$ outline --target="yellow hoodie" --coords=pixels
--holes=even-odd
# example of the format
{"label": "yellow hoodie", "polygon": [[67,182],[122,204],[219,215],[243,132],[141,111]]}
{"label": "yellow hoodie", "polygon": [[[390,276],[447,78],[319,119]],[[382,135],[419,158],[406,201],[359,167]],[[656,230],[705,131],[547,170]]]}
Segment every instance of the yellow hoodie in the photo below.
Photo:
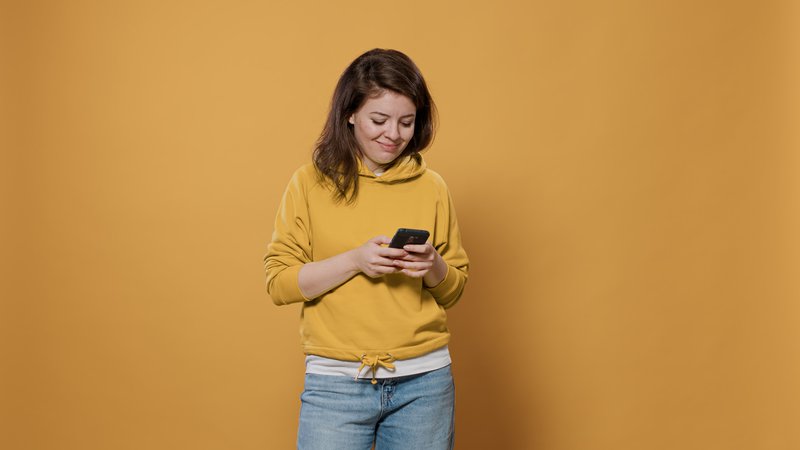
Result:
{"label": "yellow hoodie", "polygon": [[[302,166],[292,176],[281,201],[271,242],[264,258],[267,278],[267,289],[275,304],[280,305],[302,302],[301,335],[305,353],[343,360],[366,361],[405,359],[421,355],[446,345],[449,340],[445,311],[459,300],[467,279],[468,259],[462,246],[453,203],[445,182],[438,174],[427,168],[421,156],[404,158],[378,177],[361,163],[359,169],[359,192],[355,204],[335,203],[328,185],[319,183],[313,163]],[[431,234],[430,241],[448,265],[448,272],[443,281],[434,287],[425,287],[421,279],[398,273],[371,278],[361,273],[334,289],[314,299],[305,298],[298,287],[298,273],[304,263],[325,259],[360,246],[370,239],[381,234],[391,237],[400,227],[428,230]]]}

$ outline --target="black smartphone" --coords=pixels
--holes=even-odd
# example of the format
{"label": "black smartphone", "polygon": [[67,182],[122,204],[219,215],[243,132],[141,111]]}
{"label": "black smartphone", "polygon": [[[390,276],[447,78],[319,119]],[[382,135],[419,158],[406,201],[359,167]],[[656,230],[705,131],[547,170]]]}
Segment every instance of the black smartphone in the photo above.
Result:
{"label": "black smartphone", "polygon": [[413,244],[423,244],[427,242],[429,236],[429,232],[425,230],[403,228],[399,228],[392,239],[391,243],[389,245],[390,248],[402,248],[406,245]]}

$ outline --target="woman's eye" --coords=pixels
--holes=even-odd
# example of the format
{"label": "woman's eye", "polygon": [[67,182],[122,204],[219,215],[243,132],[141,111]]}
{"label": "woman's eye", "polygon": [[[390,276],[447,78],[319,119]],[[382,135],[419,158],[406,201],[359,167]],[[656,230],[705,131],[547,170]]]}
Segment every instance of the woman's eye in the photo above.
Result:
{"label": "woman's eye", "polygon": [[377,125],[382,125],[386,122],[384,121],[380,121],[372,120],[373,123]]}
{"label": "woman's eye", "polygon": [[411,127],[413,124],[413,122],[408,122],[410,123],[402,123],[403,126],[407,127]]}

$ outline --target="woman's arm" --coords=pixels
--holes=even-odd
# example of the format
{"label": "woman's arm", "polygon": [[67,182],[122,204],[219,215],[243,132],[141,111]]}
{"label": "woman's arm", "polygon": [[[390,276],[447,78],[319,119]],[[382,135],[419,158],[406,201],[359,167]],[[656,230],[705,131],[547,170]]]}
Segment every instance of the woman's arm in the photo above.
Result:
{"label": "woman's arm", "polygon": [[413,277],[423,277],[424,285],[443,308],[450,308],[458,301],[462,294],[467,280],[469,261],[461,243],[460,233],[451,196],[442,181],[443,190],[441,196],[443,200],[437,208],[437,216],[436,225],[433,233],[433,241],[422,245],[410,245],[403,247],[409,252],[409,256],[395,261],[395,265],[403,269],[402,272]]}
{"label": "woman's arm", "polygon": [[356,275],[363,272],[368,276],[374,278],[399,271],[403,268],[394,266],[394,261],[409,254],[404,250],[384,247],[380,244],[389,244],[392,240],[385,236],[378,236],[359,247],[322,260],[304,264],[298,274],[298,285],[303,295],[309,299],[315,298],[337,287]]}

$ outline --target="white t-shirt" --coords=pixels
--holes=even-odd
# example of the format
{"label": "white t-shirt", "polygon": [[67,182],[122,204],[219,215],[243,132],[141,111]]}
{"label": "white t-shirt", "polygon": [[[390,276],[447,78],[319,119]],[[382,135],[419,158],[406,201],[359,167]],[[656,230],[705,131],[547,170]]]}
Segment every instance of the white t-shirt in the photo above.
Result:
{"label": "white t-shirt", "polygon": [[[391,371],[379,365],[374,378],[381,379],[412,375],[439,369],[451,364],[449,348],[445,346],[418,357],[394,361],[395,370]],[[328,358],[315,355],[306,355],[306,373],[311,374],[343,376],[355,377],[362,363],[355,361],[346,361]],[[358,378],[373,378],[370,367],[364,367],[359,374]]]}

